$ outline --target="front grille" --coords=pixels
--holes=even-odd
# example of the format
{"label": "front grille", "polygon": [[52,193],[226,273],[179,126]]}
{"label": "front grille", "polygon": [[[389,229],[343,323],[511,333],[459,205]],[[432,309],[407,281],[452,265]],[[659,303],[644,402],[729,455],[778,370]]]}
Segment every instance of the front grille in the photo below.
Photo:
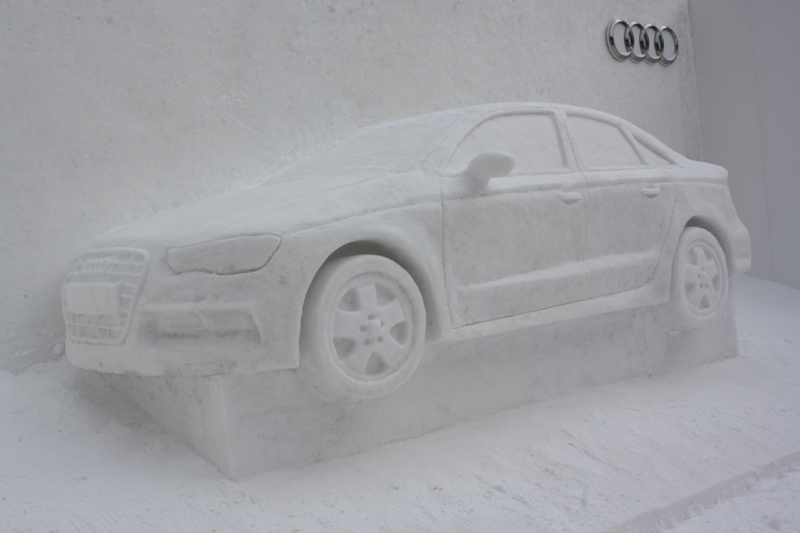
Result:
{"label": "front grille", "polygon": [[[135,304],[142,287],[148,258],[148,253],[142,250],[125,248],[115,248],[85,252],[78,256],[67,275],[66,281],[62,289],[62,304],[68,337],[71,341],[79,343],[119,345],[123,343],[129,330]],[[73,301],[68,301],[68,291]]]}

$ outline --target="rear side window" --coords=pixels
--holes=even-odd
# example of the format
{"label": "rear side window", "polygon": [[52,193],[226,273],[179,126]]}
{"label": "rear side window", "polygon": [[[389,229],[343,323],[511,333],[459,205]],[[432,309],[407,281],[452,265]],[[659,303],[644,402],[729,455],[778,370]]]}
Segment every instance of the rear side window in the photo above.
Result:
{"label": "rear side window", "polygon": [[556,121],[552,113],[544,112],[502,116],[490,119],[480,124],[465,136],[454,152],[447,166],[447,172],[461,172],[476,155],[491,151],[500,151],[509,153],[514,156],[516,163],[512,175],[553,172],[566,169],[567,165]]}
{"label": "rear side window", "polygon": [[604,121],[580,115],[567,114],[567,122],[571,138],[580,159],[587,168],[594,169],[608,169],[632,167],[641,167],[643,164],[633,147],[617,125]]}
{"label": "rear side window", "polygon": [[634,138],[640,153],[643,156],[647,163],[653,166],[671,166],[673,163],[657,152],[646,145],[637,138]]}

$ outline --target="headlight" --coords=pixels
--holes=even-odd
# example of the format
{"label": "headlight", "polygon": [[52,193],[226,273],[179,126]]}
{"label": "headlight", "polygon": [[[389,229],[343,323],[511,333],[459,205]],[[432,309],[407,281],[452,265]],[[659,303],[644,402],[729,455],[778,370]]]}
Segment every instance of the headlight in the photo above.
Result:
{"label": "headlight", "polygon": [[200,271],[223,275],[234,274],[254,271],[264,267],[278,248],[281,241],[279,236],[269,235],[243,236],[218,240],[172,249],[167,252],[167,263],[174,273],[178,274],[193,271]]}

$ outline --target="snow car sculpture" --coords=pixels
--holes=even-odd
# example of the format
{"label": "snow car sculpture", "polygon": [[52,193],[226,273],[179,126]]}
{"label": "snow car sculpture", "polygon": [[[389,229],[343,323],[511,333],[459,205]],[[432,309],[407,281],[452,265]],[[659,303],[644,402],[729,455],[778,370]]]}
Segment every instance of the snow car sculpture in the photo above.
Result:
{"label": "snow car sculpture", "polygon": [[446,111],[365,128],[255,187],[165,212],[106,234],[73,263],[62,289],[68,359],[77,366],[102,372],[155,376],[202,376],[295,368],[307,383],[327,397],[370,398],[389,394],[413,373],[427,343],[452,341],[669,301],[687,327],[711,319],[727,298],[728,278],[749,269],[750,239],[731,202],[725,169],[683,157],[637,127],[605,113],[571,106],[539,104],[496,104]]}

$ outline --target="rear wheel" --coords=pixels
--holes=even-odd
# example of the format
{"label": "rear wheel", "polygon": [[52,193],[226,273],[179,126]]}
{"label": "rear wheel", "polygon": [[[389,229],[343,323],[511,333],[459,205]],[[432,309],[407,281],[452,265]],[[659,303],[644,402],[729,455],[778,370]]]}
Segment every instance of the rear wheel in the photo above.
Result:
{"label": "rear wheel", "polygon": [[696,227],[690,227],[685,229],[680,238],[674,258],[671,297],[677,312],[685,319],[691,322],[703,321],[714,317],[728,297],[728,274],[725,254],[715,237],[709,231]]}
{"label": "rear wheel", "polygon": [[312,385],[326,396],[362,399],[384,396],[399,387],[414,371],[422,355],[425,335],[426,317],[422,296],[412,277],[400,266],[387,258],[371,255],[360,255],[333,260],[321,268],[308,293],[301,331],[301,371],[310,378]]}

